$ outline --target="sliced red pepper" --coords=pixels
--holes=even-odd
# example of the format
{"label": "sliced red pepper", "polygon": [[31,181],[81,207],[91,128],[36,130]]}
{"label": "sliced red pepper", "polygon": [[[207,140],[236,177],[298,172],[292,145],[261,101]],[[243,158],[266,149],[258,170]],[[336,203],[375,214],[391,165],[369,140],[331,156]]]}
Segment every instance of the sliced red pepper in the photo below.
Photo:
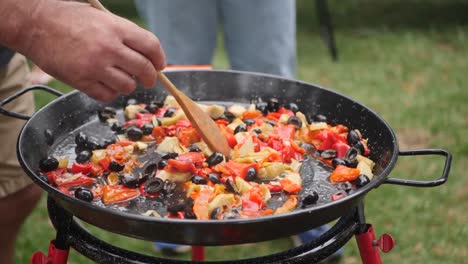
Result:
{"label": "sliced red pepper", "polygon": [[168,166],[169,164],[170,168],[174,169],[180,172],[191,172],[196,169],[195,168],[194,164],[187,162],[182,161],[174,159],[169,159],[168,162]]}
{"label": "sliced red pepper", "polygon": [[78,173],[88,174],[90,171],[92,167],[93,163],[82,163],[84,164],[77,163],[73,163],[72,167],[70,169],[71,172],[75,174]]}
{"label": "sliced red pepper", "polygon": [[135,115],[136,118],[144,121],[151,121],[153,117],[153,114],[149,113],[144,113],[136,112]]}
{"label": "sliced red pepper", "polygon": [[289,140],[294,139],[296,128],[294,125],[279,125],[274,128],[274,133],[279,136],[280,139],[285,140]]}
{"label": "sliced red pepper", "polygon": [[100,165],[92,163],[91,169],[90,169],[89,173],[94,176],[101,176],[103,174],[104,170]]}
{"label": "sliced red pepper", "polygon": [[254,119],[262,117],[262,113],[260,111],[256,110],[248,110],[246,111],[242,114],[242,118],[243,120],[248,119]]}
{"label": "sliced red pepper", "polygon": [[105,204],[125,201],[136,197],[140,195],[140,193],[138,189],[134,189],[130,188],[120,185],[116,185],[112,186],[110,185],[106,185],[102,187],[103,189],[103,195],[102,199]]}
{"label": "sliced red pepper", "polygon": [[94,179],[84,175],[82,175],[75,179],[68,179],[67,177],[63,177],[63,175],[59,177],[58,177],[55,179],[57,186],[62,187],[68,187],[66,188],[82,186],[86,185],[93,184],[95,180]]}
{"label": "sliced red pepper", "polygon": [[349,150],[350,146],[348,144],[341,141],[336,141],[332,146],[331,148],[336,150],[337,152],[337,157],[343,159],[345,156],[347,151]]}
{"label": "sliced red pepper", "polygon": [[283,189],[283,187],[281,185],[277,184],[272,184],[268,183],[264,185],[269,189],[269,191],[273,193],[282,191]]}
{"label": "sliced red pepper", "polygon": [[283,107],[279,108],[281,109],[278,109],[277,113],[281,114],[281,115],[285,114],[289,116],[293,116],[295,115],[293,111],[290,110]]}
{"label": "sliced red pepper", "polygon": [[216,124],[221,125],[227,126],[229,123],[230,122],[224,119],[217,119],[215,122]]}
{"label": "sliced red pepper", "polygon": [[111,162],[111,159],[107,156],[102,159],[98,161],[98,163],[103,169],[107,170]]}
{"label": "sliced red pepper", "polygon": [[160,144],[167,135],[167,132],[165,127],[158,126],[153,128],[152,135],[156,140]]}
{"label": "sliced red pepper", "polygon": [[64,168],[60,168],[53,171],[50,171],[45,173],[48,178],[50,183],[54,185],[56,185],[56,178],[59,177],[64,174],[64,173],[68,171]]}
{"label": "sliced red pepper", "polygon": [[120,140],[122,141],[118,141],[114,144],[116,144],[120,146],[125,147],[131,145],[133,145],[135,142],[127,140]]}
{"label": "sliced red pepper", "polygon": [[198,196],[194,199],[194,203],[193,210],[198,219],[202,220],[206,220],[209,219],[209,214],[208,205],[210,197],[213,195],[213,190],[210,188],[202,188],[202,190],[200,191]]}
{"label": "sliced red pepper", "polygon": [[296,193],[302,190],[302,189],[301,185],[294,183],[290,180],[286,178],[280,180],[280,183],[283,188],[283,190],[289,193]]}
{"label": "sliced red pepper", "polygon": [[175,124],[176,127],[191,128],[192,126],[191,122],[188,120],[178,120]]}
{"label": "sliced red pepper", "polygon": [[346,166],[342,165],[338,165],[332,172],[330,176],[330,182],[340,182],[353,181],[357,179],[360,174],[360,170],[355,168],[350,168]]}
{"label": "sliced red pepper", "polygon": [[176,159],[179,161],[190,163],[200,163],[204,161],[205,159],[205,157],[203,153],[199,152],[187,152],[189,153],[184,153],[179,155]]}
{"label": "sliced red pepper", "polygon": [[72,196],[71,193],[67,188],[63,187],[59,187],[58,190],[68,196]]}
{"label": "sliced red pepper", "polygon": [[227,127],[223,125],[218,125],[218,126],[223,134],[225,136],[229,146],[232,148],[233,148],[237,145],[237,141],[234,135],[232,130],[231,130]]}
{"label": "sliced red pepper", "polygon": [[176,135],[182,145],[186,147],[190,147],[188,146],[193,143],[200,142],[201,140],[201,138],[195,128],[183,128],[183,129],[179,129],[176,133]]}

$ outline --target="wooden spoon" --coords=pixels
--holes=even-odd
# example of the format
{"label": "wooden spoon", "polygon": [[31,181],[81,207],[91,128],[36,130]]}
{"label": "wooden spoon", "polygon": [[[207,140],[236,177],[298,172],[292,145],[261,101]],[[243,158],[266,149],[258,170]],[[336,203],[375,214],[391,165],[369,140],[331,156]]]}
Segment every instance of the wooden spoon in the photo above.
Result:
{"label": "wooden spoon", "polygon": [[[231,149],[228,144],[226,139],[216,124],[209,115],[205,112],[193,101],[176,87],[167,77],[163,72],[158,72],[158,79],[174,97],[184,112],[187,117],[204,141],[212,151],[220,152],[228,159],[230,156],[230,151]],[[87,0],[91,5],[96,8],[106,12],[110,12],[97,0]]]}

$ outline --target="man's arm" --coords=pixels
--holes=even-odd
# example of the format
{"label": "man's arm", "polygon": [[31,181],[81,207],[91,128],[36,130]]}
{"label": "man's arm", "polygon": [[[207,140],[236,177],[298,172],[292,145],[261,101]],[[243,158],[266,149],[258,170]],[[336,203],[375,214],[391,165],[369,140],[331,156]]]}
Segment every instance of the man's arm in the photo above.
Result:
{"label": "man's arm", "polygon": [[0,16],[3,20],[0,24],[0,44],[10,48],[23,54],[47,72],[57,78],[99,100],[111,100],[119,93],[128,93],[134,90],[136,86],[135,76],[146,87],[152,87],[156,81],[157,72],[165,68],[165,57],[158,39],[151,33],[131,22],[115,15],[98,10],[85,3],[51,0],[0,0]]}

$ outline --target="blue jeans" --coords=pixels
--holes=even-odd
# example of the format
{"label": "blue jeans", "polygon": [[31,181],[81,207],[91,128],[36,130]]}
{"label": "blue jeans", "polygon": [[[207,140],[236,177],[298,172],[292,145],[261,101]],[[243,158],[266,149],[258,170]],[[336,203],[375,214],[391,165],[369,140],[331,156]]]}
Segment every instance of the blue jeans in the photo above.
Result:
{"label": "blue jeans", "polygon": [[137,7],[140,14],[146,21],[150,30],[158,36],[166,53],[168,64],[182,65],[193,64],[211,64],[216,44],[218,25],[221,25],[224,31],[224,40],[230,63],[232,69],[268,73],[293,78],[295,73],[296,61],[296,29],[295,0],[136,0]]}

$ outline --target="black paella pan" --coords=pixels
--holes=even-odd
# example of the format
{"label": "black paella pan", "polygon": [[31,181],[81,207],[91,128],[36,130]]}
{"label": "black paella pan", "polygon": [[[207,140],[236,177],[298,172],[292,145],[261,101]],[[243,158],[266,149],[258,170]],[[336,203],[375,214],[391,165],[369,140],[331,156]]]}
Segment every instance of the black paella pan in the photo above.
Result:
{"label": "black paella pan", "polygon": [[[0,103],[0,112],[13,117],[27,120],[18,138],[17,149],[18,159],[26,173],[57,202],[64,208],[77,217],[91,224],[109,231],[141,239],[193,245],[220,245],[237,244],[269,240],[302,232],[331,221],[345,215],[370,191],[384,183],[423,187],[438,186],[447,180],[451,163],[451,154],[444,150],[432,149],[405,151],[399,150],[395,134],[385,121],[370,109],[345,96],[312,84],[268,75],[230,71],[201,70],[203,71],[181,71],[167,72],[167,76],[173,81],[176,86],[196,101],[250,103],[261,98],[275,97],[282,103],[295,102],[305,114],[322,114],[328,117],[328,122],[343,124],[353,129],[359,129],[365,138],[369,139],[371,153],[370,157],[376,164],[374,171],[375,176],[370,183],[341,199],[294,211],[289,213],[255,218],[224,220],[197,220],[154,218],[97,206],[66,195],[41,180],[37,174],[39,160],[53,152],[59,143],[98,121],[96,111],[107,105],[115,107],[123,107],[129,98],[134,98],[141,102],[148,103],[155,98],[166,98],[167,92],[159,83],[154,89],[148,90],[140,88],[131,94],[121,96],[109,104],[100,103],[77,91],[64,95],[45,86],[28,87]],[[446,156],[441,178],[433,181],[418,181],[387,178],[400,155],[437,155]],[[33,90],[45,90],[60,96],[30,117],[6,111],[1,107],[23,94]],[[323,195],[332,195],[326,190],[320,190],[321,186],[314,181],[313,175],[304,175],[304,189],[316,190]]]}

